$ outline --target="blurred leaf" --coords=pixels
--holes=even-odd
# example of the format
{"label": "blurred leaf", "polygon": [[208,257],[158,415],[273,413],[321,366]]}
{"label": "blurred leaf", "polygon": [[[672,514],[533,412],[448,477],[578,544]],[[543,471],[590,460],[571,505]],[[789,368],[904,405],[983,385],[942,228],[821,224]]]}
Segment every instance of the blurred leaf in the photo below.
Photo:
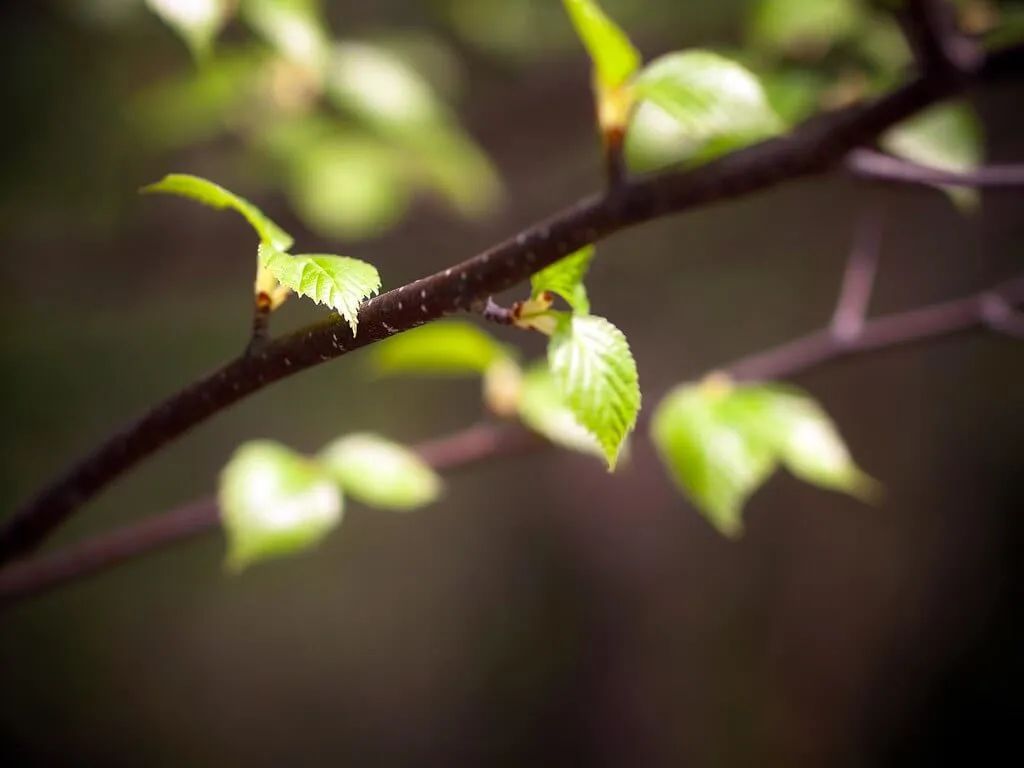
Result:
{"label": "blurred leaf", "polygon": [[336,45],[331,54],[327,75],[327,86],[330,97],[343,109],[350,111],[384,132],[412,132],[444,122],[448,119],[448,111],[436,96],[431,85],[399,57],[382,47],[359,42],[345,42]]}
{"label": "blurred leaf", "polygon": [[337,486],[327,473],[315,463],[274,442],[254,441],[240,447],[222,472],[218,496],[223,521],[229,542],[228,564],[234,570],[241,570],[255,562],[268,558],[291,554],[315,546],[340,520],[343,507],[342,498]]}
{"label": "blurred leaf", "polygon": [[549,366],[567,405],[580,423],[593,434],[602,447],[609,469],[614,469],[623,442],[635,425],[641,402],[636,364],[623,333],[604,318],[588,315],[584,316],[563,316],[549,343],[548,352]]}
{"label": "blurred leaf", "polygon": [[562,0],[578,35],[586,48],[593,63],[597,81],[602,88],[611,90],[620,87],[637,70],[641,62],[640,55],[624,31],[611,20],[594,0]]}
{"label": "blurred leaf", "polygon": [[1024,4],[1016,4],[999,8],[996,26],[988,31],[984,38],[985,46],[991,50],[997,50],[1022,43],[1024,43]]}
{"label": "blurred leaf", "polygon": [[652,422],[652,436],[658,452],[677,485],[720,532],[728,536],[737,536],[743,530],[742,509],[749,496],[769,477],[776,464],[772,449],[748,430],[723,418],[721,408],[727,394],[717,387],[705,385],[686,385],[673,390],[657,407]]}
{"label": "blurred leaf", "polygon": [[519,415],[524,424],[556,445],[604,459],[605,452],[594,436],[578,422],[566,402],[545,361],[530,367],[524,375],[519,402]]}
{"label": "blurred leaf", "polygon": [[271,244],[275,249],[286,250],[293,244],[293,238],[267,217],[255,206],[243,198],[216,184],[200,177],[184,174],[169,174],[160,181],[142,188],[140,192],[170,194],[188,198],[217,209],[231,208],[241,214],[258,233],[262,241]]}
{"label": "blurred leaf", "polygon": [[[957,172],[966,172],[977,168],[983,161],[983,138],[981,124],[972,108],[964,101],[937,105],[898,125],[883,136],[880,143],[888,152],[928,167]],[[976,189],[941,187],[961,210],[970,210],[977,207],[980,198]]]}
{"label": "blurred leaf", "polygon": [[430,374],[479,375],[484,373],[497,361],[509,356],[508,350],[488,334],[470,323],[459,321],[438,321],[394,337],[374,346],[374,365],[378,372],[388,375],[401,374]]}
{"label": "blurred leaf", "polygon": [[737,387],[712,377],[702,384],[681,386],[668,395],[656,409],[651,431],[661,457],[679,486],[718,529],[730,536],[742,531],[742,508],[751,494],[769,477],[779,461],[798,477],[811,484],[868,499],[877,491],[877,484],[856,466],[836,429],[821,407],[801,390],[771,385],[752,385]]}
{"label": "blurred leaf", "polygon": [[247,23],[282,54],[295,61],[318,68],[324,63],[327,53],[328,35],[323,23],[319,0],[242,0],[242,16]]}
{"label": "blurred leaf", "polygon": [[757,78],[740,64],[712,52],[694,50],[660,57],[649,64],[635,80],[635,89],[638,98],[649,102],[675,119],[680,126],[686,155],[705,160],[778,133],[783,129],[781,120],[771,107]]}
{"label": "blurred leaf", "polygon": [[807,119],[819,111],[822,94],[829,88],[829,78],[815,69],[799,69],[792,67],[782,67],[774,70],[762,77],[761,81],[769,104],[786,125],[794,125]]}
{"label": "blurred leaf", "polygon": [[346,436],[334,441],[322,450],[318,458],[326,469],[350,496],[371,506],[387,509],[410,510],[430,503],[438,497],[442,488],[441,478],[414,453],[403,446],[373,434],[360,433]]}
{"label": "blurred leaf", "polygon": [[856,47],[872,68],[874,72],[873,82],[879,90],[894,86],[904,74],[913,61],[913,56],[905,37],[894,18],[887,14],[879,14],[867,19],[855,39]]}
{"label": "blurred leaf", "polygon": [[263,242],[259,248],[260,265],[267,270],[283,285],[301,295],[332,308],[344,317],[355,336],[357,329],[357,319],[359,307],[365,299],[377,293],[381,285],[378,269],[367,263],[353,258],[331,255],[289,255]]}
{"label": "blurred leaf", "polygon": [[253,98],[262,56],[252,50],[232,50],[213,58],[197,71],[177,75],[144,88],[129,108],[141,135],[160,147],[178,147],[215,138],[228,129],[239,116],[245,104],[250,103]]}
{"label": "blurred leaf", "polygon": [[536,298],[543,292],[548,291],[558,294],[570,305],[575,312],[588,315],[590,307],[585,287],[583,282],[595,253],[595,248],[591,244],[561,259],[550,266],[534,274],[531,278],[531,297]]}
{"label": "blurred leaf", "polygon": [[805,393],[795,388],[773,385],[738,387],[722,404],[722,415],[725,420],[747,430],[775,451],[777,456],[793,474],[811,484],[868,499],[876,492],[877,484],[856,466],[835,426],[821,407]]}
{"label": "blurred leaf", "polygon": [[757,0],[749,19],[749,35],[752,43],[763,50],[805,58],[817,58],[823,55],[836,43],[850,37],[857,29],[862,19],[862,9],[857,0]]}
{"label": "blurred leaf", "polygon": [[407,145],[412,155],[411,162],[417,171],[420,183],[436,192],[460,214],[469,218],[476,218],[493,212],[502,198],[503,191],[501,181],[494,167],[486,155],[472,140],[453,126],[438,126],[432,129],[424,129],[414,136],[408,137]]}
{"label": "blurred leaf", "polygon": [[178,34],[182,37],[196,59],[202,60],[208,55],[214,39],[227,21],[233,9],[232,0],[145,0],[150,9]]}
{"label": "blurred leaf", "polygon": [[523,384],[523,372],[516,361],[508,357],[496,358],[485,370],[483,380],[483,399],[486,406],[491,412],[503,418],[511,418],[517,415],[521,400]]}
{"label": "blurred leaf", "polygon": [[400,163],[402,157],[394,149],[368,136],[336,131],[295,147],[290,157],[289,194],[298,211],[312,228],[325,236],[356,239],[367,238],[380,234],[395,223],[405,213],[411,193]]}

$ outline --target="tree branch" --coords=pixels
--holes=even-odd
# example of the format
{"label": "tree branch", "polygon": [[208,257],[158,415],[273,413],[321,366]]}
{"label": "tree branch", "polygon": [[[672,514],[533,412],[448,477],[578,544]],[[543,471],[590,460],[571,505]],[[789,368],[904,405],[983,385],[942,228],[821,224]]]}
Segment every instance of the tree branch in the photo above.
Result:
{"label": "tree branch", "polygon": [[[508,288],[577,249],[632,226],[673,213],[749,194],[791,180],[825,172],[838,165],[849,150],[875,140],[882,132],[933,103],[962,90],[964,82],[925,74],[880,99],[813,119],[789,135],[758,144],[689,171],[670,171],[626,182],[613,194],[590,197],[465,262],[381,295],[365,304],[359,312],[359,334],[355,338],[338,316],[278,339],[254,355],[241,357],[183,389],[101,444],[89,455],[65,471],[13,515],[0,531],[0,565],[34,549],[62,522],[103,487],[144,458],[203,421],[274,381],[451,313],[468,309],[471,304]],[[1014,46],[991,56],[980,70],[981,76],[1002,76],[1019,68],[1024,60],[1024,48]]]}
{"label": "tree branch", "polygon": [[960,187],[1007,189],[1024,191],[1024,164],[998,165],[985,166],[969,171],[950,171],[921,165],[901,159],[871,149],[855,149],[848,154],[845,160],[846,169],[855,176],[867,180],[919,185],[938,185]]}
{"label": "tree branch", "polygon": [[[854,335],[844,339],[830,327],[734,362],[724,369],[737,380],[768,380],[791,376],[840,358],[920,342],[985,327],[1001,330],[995,323],[1024,302],[1024,276],[1004,286],[959,299],[877,318],[864,323]],[[124,528],[95,537],[50,554],[15,563],[0,570],[0,607],[88,576],[221,527],[216,501],[209,497]],[[523,428],[504,424],[482,423],[452,435],[422,444],[415,449],[436,471],[458,471],[491,459],[530,451],[551,445]],[[862,251],[855,247],[850,263],[860,262]],[[841,297],[849,296],[848,290],[842,290]]]}

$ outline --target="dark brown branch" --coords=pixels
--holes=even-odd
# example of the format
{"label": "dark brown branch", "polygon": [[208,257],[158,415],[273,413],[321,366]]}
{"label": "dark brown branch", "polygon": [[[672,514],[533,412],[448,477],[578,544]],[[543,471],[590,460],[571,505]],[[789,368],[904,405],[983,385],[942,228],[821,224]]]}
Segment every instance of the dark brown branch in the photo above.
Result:
{"label": "dark brown branch", "polygon": [[[68,469],[14,514],[0,531],[0,565],[36,548],[48,534],[102,488],[144,458],[203,421],[274,381],[451,313],[468,309],[473,303],[512,286],[569,253],[629,227],[669,214],[749,194],[787,181],[831,170],[854,147],[874,141],[882,132],[924,108],[961,90],[964,83],[925,75],[875,101],[816,118],[789,135],[756,145],[689,171],[672,171],[630,181],[614,194],[588,198],[471,259],[366,302],[359,314],[359,333],[355,338],[337,316],[279,339],[255,355],[241,357],[185,388],[97,447],[90,455]],[[1024,49],[1010,48],[991,56],[980,74],[1000,76],[1019,67]]]}
{"label": "dark brown branch", "polygon": [[921,70],[938,77],[955,78],[971,73],[983,62],[983,51],[975,41],[960,32],[957,26],[956,10],[949,0],[906,0],[899,16],[903,30]]}
{"label": "dark brown branch", "polygon": [[1024,190],[1024,164],[990,165],[967,171],[951,171],[924,166],[904,160],[871,149],[855,149],[846,156],[845,167],[855,176],[866,180],[919,185],[937,185],[963,187]]}

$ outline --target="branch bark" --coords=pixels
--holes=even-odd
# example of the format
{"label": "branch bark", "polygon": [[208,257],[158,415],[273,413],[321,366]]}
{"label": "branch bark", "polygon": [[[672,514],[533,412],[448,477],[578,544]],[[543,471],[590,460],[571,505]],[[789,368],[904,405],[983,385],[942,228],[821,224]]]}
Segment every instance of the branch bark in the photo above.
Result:
{"label": "branch bark", "polygon": [[[926,107],[963,89],[964,80],[933,76],[929,72],[877,100],[813,119],[792,133],[736,152],[693,170],[666,172],[626,182],[611,195],[592,196],[466,261],[367,301],[359,313],[359,334],[355,338],[337,315],[272,342],[254,355],[244,355],[180,391],[113,436],[61,475],[12,515],[0,532],[0,565],[37,547],[52,531],[106,485],[146,457],[206,419],[277,380],[443,316],[468,309],[473,304],[510,287],[579,248],[630,227],[667,215],[748,194],[788,181],[827,171],[838,165],[852,148],[872,142],[885,130]],[[1011,47],[994,54],[978,69],[981,76],[1001,77],[1022,67],[1024,47]]]}
{"label": "branch bark", "polygon": [[845,161],[846,168],[855,176],[866,180],[929,186],[935,185],[1012,190],[1024,193],[1024,164],[990,165],[967,171],[950,171],[921,165],[904,160],[871,149],[857,149],[850,152]]}

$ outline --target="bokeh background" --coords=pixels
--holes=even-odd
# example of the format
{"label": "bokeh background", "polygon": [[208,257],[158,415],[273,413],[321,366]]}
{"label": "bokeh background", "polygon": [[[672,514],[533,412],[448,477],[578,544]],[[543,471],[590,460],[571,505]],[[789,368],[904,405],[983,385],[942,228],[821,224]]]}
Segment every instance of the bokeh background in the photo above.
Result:
{"label": "bokeh background", "polygon": [[[999,753],[1021,756],[1024,574],[1024,360],[1019,340],[974,333],[827,366],[797,379],[827,406],[863,467],[884,483],[887,494],[876,508],[776,476],[747,505],[747,534],[736,543],[719,536],[671,486],[643,438],[626,467],[609,476],[594,459],[550,450],[452,475],[442,502],[412,515],[385,514],[351,505],[341,528],[315,553],[226,575],[220,535],[169,550],[13,608],[0,616],[0,751],[5,765],[738,765],[845,766],[963,763]],[[176,125],[174,102],[147,124],[139,99],[196,70],[181,40],[131,0],[12,3],[0,16],[2,302],[0,306],[0,510],[8,510],[111,430],[244,347],[250,320],[252,240],[242,221],[179,201],[137,197],[134,190],[172,170],[204,174],[255,200],[308,250],[346,253],[378,264],[388,289],[448,265],[597,188],[601,181],[585,60],[555,0],[336,0],[325,13],[338,37],[400,41],[491,161],[505,192],[479,211],[460,211],[435,190],[417,194],[377,232],[360,232],[314,218],[244,130],[169,139],[156,128]],[[858,218],[872,204],[886,213],[884,252],[873,312],[890,311],[968,293],[1013,275],[1022,265],[1024,205],[1019,194],[985,194],[979,212],[965,218],[934,190],[873,188],[837,176],[798,183],[623,233],[602,244],[589,283],[594,306],[628,333],[650,408],[669,386],[826,322]],[[57,546],[207,494],[234,446],[267,436],[310,451],[343,432],[370,429],[410,443],[455,430],[482,417],[477,382],[376,379],[359,352],[276,385],[211,420],[116,483],[54,537]],[[649,56],[688,45],[738,45],[744,2],[605,0]],[[976,93],[992,160],[1024,159],[1024,90],[1003,85]],[[273,318],[276,330],[300,326],[319,311],[294,300]],[[221,36],[228,49],[252,37],[236,23]],[[529,354],[541,354],[541,339],[505,334]]]}

